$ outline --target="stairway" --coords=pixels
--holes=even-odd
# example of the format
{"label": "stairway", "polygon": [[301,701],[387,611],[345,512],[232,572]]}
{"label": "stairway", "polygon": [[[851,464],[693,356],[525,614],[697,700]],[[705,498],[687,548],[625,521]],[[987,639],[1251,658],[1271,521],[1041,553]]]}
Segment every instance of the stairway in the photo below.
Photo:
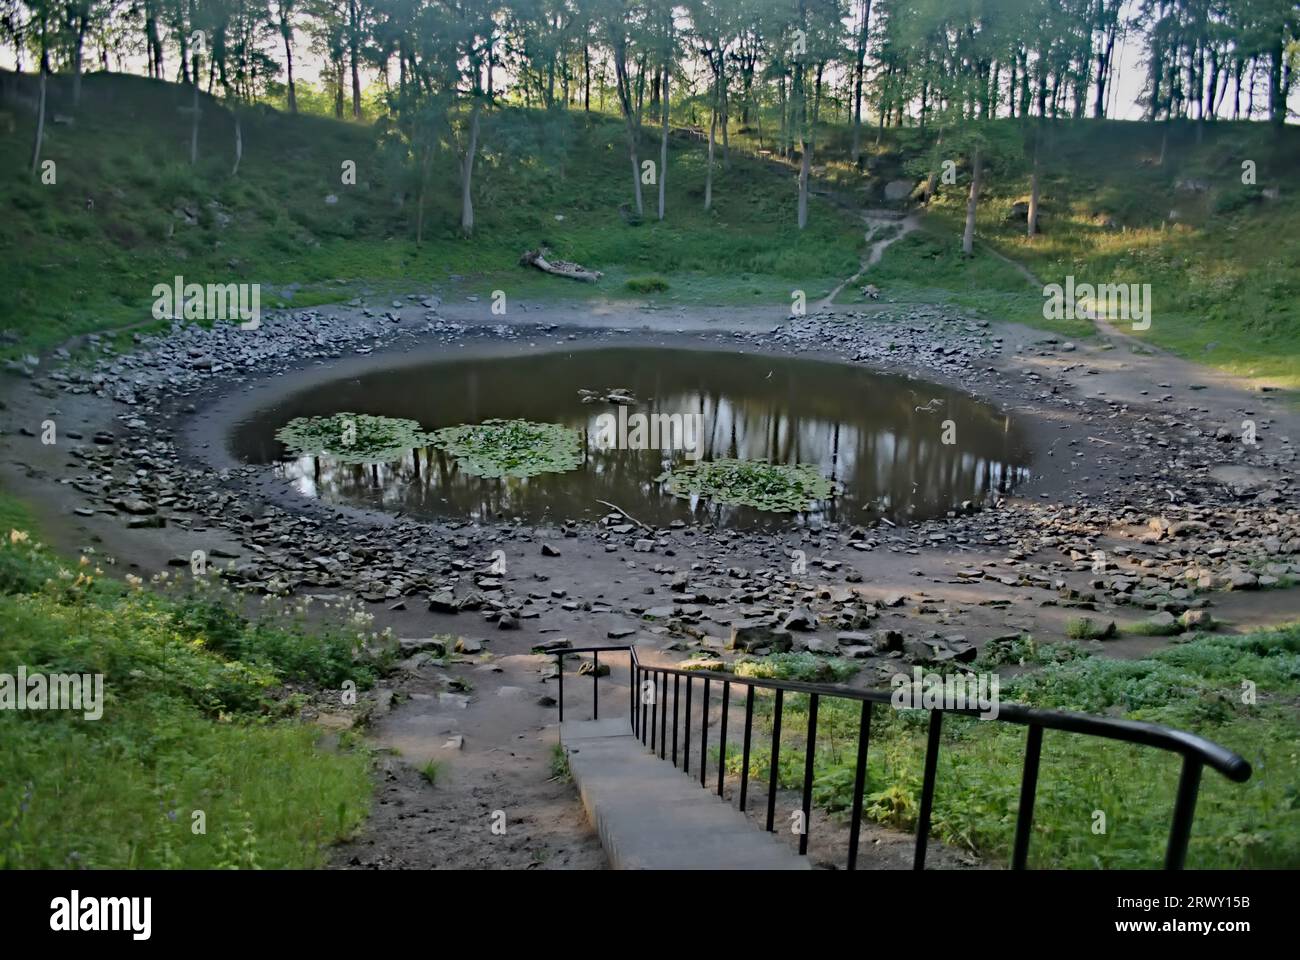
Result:
{"label": "stairway", "polygon": [[560,735],[582,802],[614,869],[730,870],[807,870],[810,863],[771,835],[756,828],[747,817],[667,761],[658,759],[633,736],[626,718],[561,723]]}

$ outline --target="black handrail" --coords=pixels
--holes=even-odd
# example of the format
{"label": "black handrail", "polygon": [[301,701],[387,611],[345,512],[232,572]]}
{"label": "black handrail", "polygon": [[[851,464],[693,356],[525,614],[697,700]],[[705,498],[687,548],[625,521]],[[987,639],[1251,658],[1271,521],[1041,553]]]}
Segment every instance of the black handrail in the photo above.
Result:
{"label": "black handrail", "polygon": [[[718,769],[718,794],[722,797],[726,752],[726,718],[732,683],[747,687],[739,808],[746,810],[755,688],[773,690],[775,695],[765,830],[773,833],[784,692],[810,695],[801,809],[803,820],[798,853],[807,854],[818,704],[822,698],[832,697],[862,702],[850,828],[848,870],[856,869],[873,704],[892,702],[891,691],[853,689],[837,684],[745,677],[725,672],[642,665],[633,645],[553,648],[559,675],[559,720],[563,721],[563,665],[567,654],[593,654],[593,719],[598,719],[597,689],[600,653],[628,652],[630,675],[630,721],[633,734],[666,760],[667,720],[667,677],[673,676],[671,763],[677,765],[680,680],[686,678],[682,771],[689,773],[692,693],[696,677],[703,680],[699,774],[702,787],[706,785],[709,682],[721,682],[723,708]],[[1044,728],[1099,737],[1175,752],[1183,759],[1164,868],[1183,868],[1203,767],[1207,765],[1234,782],[1245,782],[1252,774],[1250,764],[1239,755],[1204,737],[1151,723],[1001,703],[995,720],[1028,726],[1020,799],[1011,869],[1026,869]],[[980,709],[921,708],[930,714],[913,868],[924,869],[944,713],[980,717]],[[646,682],[653,684],[650,703],[641,697],[639,712],[637,690]]]}

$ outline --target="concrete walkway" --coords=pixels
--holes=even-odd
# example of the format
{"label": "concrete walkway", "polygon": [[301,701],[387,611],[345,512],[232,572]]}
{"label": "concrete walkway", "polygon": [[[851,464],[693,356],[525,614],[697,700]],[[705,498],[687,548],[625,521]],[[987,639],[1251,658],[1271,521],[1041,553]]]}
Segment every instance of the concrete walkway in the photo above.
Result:
{"label": "concrete walkway", "polygon": [[660,760],[632,736],[626,717],[607,720],[562,723],[560,733],[572,774],[589,817],[597,831],[613,869],[720,870],[724,869],[793,870],[810,869],[808,861],[753,825],[741,813],[666,760]]}

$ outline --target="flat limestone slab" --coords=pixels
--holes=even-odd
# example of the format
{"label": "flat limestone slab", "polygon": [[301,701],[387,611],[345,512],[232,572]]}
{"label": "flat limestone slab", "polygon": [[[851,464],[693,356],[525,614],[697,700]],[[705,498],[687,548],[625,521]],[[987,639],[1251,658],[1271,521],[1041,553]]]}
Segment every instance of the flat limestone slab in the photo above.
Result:
{"label": "flat limestone slab", "polygon": [[613,869],[730,870],[807,870],[811,865],[772,836],[754,827],[745,816],[667,761],[658,759],[632,735],[626,718],[561,723],[560,736],[568,756],[569,767],[589,817],[598,832]]}

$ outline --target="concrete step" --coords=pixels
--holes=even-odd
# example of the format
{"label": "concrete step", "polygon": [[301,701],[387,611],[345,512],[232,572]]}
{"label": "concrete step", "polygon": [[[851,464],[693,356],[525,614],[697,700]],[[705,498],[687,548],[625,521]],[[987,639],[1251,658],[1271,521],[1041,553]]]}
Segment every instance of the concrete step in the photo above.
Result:
{"label": "concrete step", "polygon": [[609,720],[564,722],[559,732],[568,757],[571,771],[589,817],[600,836],[610,863],[616,869],[794,869],[811,869],[808,862],[775,837],[758,829],[742,814],[699,783],[698,774],[688,775],[651,753],[631,733],[626,717]]}

